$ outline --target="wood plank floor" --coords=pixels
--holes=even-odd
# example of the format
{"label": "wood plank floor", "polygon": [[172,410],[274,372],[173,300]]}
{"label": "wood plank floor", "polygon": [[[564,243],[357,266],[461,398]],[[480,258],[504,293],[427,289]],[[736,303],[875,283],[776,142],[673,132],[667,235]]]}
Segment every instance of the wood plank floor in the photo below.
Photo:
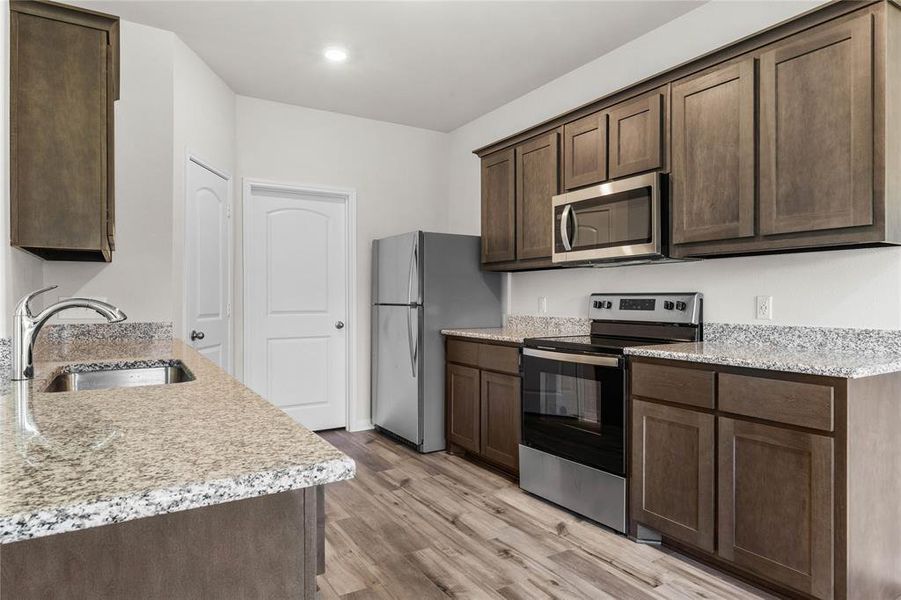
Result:
{"label": "wood plank floor", "polygon": [[694,599],[707,598],[752,599],[773,597],[670,551],[633,542],[527,494],[507,478],[444,452],[421,455],[375,432],[349,433],[335,430],[322,436],[357,462],[356,479],[327,486],[326,573],[318,578],[321,599],[392,599],[397,600],[462,598],[477,599]]}

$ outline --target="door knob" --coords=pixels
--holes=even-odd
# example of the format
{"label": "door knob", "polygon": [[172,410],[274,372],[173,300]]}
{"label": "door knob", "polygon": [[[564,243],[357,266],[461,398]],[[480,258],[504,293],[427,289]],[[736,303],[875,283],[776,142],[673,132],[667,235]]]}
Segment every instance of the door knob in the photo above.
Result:
{"label": "door knob", "polygon": [[345,325],[342,321],[337,321],[335,324],[335,328],[341,330],[339,329],[343,329]]}
{"label": "door knob", "polygon": [[204,332],[200,331],[192,330],[192,331],[190,335],[192,341],[199,340],[203,340],[205,336]]}

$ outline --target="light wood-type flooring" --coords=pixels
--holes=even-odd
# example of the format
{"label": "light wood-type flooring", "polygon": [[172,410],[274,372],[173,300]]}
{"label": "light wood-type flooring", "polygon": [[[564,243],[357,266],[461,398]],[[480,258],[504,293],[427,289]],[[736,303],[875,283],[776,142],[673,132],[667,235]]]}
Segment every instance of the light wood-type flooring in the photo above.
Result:
{"label": "light wood-type flooring", "polygon": [[325,431],[323,437],[357,461],[357,478],[326,487],[326,573],[318,578],[321,600],[377,599],[422,600],[455,598],[484,599],[728,599],[772,598],[765,593],[671,551],[634,542],[521,491],[513,481],[459,457],[440,452],[422,456],[376,432]]}

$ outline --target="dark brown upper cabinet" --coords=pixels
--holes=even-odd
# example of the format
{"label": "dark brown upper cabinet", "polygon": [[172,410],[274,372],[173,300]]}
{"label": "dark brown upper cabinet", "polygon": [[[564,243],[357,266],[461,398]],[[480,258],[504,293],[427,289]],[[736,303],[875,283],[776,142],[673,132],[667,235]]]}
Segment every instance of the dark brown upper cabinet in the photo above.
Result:
{"label": "dark brown upper cabinet", "polygon": [[674,244],[741,238],[755,235],[755,61],[750,58],[740,62],[717,67],[711,71],[674,83],[672,90],[672,172],[670,180],[672,204],[672,239]]}
{"label": "dark brown upper cabinet", "polygon": [[871,225],[874,221],[873,192],[873,16],[868,13],[853,19],[820,27],[768,50],[761,55],[760,107],[761,117],[760,144],[760,209],[761,233],[770,235]]}
{"label": "dark brown upper cabinet", "polygon": [[664,92],[657,90],[649,94],[614,106],[608,110],[609,130],[609,174],[612,179],[657,169],[663,166],[663,114]]}
{"label": "dark brown upper cabinet", "polygon": [[515,177],[514,152],[512,148],[503,150],[482,159],[481,174],[481,184],[482,206],[481,215],[482,263],[513,261],[516,257]]}
{"label": "dark brown upper cabinet", "polygon": [[[669,184],[662,205],[670,235],[668,254],[674,258],[696,258],[866,246],[901,245],[901,108],[896,99],[901,97],[901,6],[896,1],[877,0],[869,2],[834,2],[551,119],[475,151],[484,160],[561,129],[561,190],[571,190],[649,171],[666,172]],[[546,256],[526,258],[506,250],[505,258],[492,261],[485,268],[500,270],[542,269],[556,267]],[[519,215],[520,229],[529,230],[532,215]],[[485,242],[495,255],[497,239]],[[483,188],[483,200],[498,194]],[[544,228],[544,222],[535,224],[535,232]],[[488,227],[496,232],[501,225],[496,223]]]}
{"label": "dark brown upper cabinet", "polygon": [[552,252],[552,197],[559,192],[559,132],[555,130],[551,133],[517,146],[515,150],[516,192],[516,256],[520,259],[549,258]]}
{"label": "dark brown upper cabinet", "polygon": [[607,113],[598,112],[564,125],[563,132],[563,170],[564,187],[567,191],[601,182],[607,179]]}
{"label": "dark brown upper cabinet", "polygon": [[10,4],[11,49],[10,58],[10,234],[11,244],[49,260],[110,261],[114,247],[114,164],[113,139],[114,100],[118,99],[119,68],[118,18],[89,11],[54,4],[13,0]]}

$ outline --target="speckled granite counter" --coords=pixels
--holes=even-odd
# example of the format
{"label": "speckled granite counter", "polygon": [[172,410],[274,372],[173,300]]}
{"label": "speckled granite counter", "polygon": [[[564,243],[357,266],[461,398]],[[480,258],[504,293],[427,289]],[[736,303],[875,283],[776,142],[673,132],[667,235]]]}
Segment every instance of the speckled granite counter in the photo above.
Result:
{"label": "speckled granite counter", "polygon": [[[0,544],[338,481],[353,477],[356,468],[352,460],[177,340],[107,341],[78,339],[64,342],[44,340],[36,350],[36,380],[23,383],[14,382],[0,397]],[[142,363],[173,359],[181,361],[196,376],[194,381],[165,385],[72,392],[43,393],[48,378],[65,365],[105,362]]]}
{"label": "speckled granite counter", "polygon": [[864,329],[776,326],[736,325],[709,322],[705,326],[705,341],[700,343],[684,343],[626,348],[627,355],[788,372],[847,378],[859,378],[901,371],[901,331]]}
{"label": "speckled granite counter", "polygon": [[518,315],[508,315],[503,326],[498,328],[454,329],[441,330],[443,335],[521,344],[527,338],[569,335],[586,335],[589,331],[591,321],[587,318],[571,317],[557,317]]}

